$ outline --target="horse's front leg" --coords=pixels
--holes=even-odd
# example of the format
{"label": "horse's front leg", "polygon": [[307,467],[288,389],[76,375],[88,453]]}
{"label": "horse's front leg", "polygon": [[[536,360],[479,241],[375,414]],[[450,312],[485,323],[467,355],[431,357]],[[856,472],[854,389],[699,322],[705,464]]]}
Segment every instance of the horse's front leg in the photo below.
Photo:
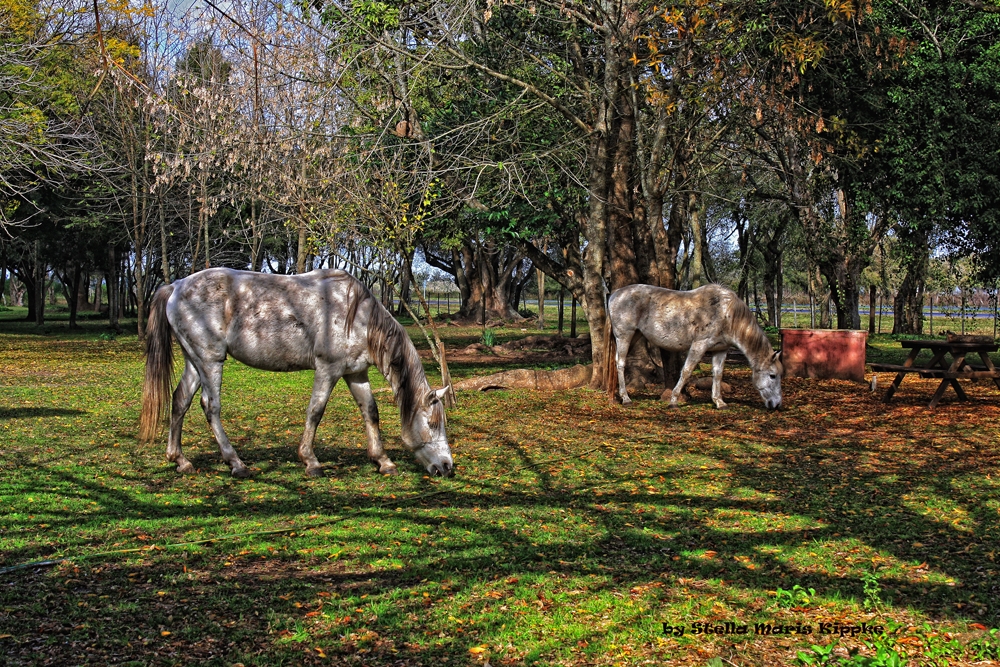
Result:
{"label": "horse's front leg", "polygon": [[317,365],[314,377],[313,389],[307,412],[305,428],[298,451],[299,457],[306,467],[306,474],[311,477],[323,477],[322,469],[313,449],[316,430],[322,418],[333,387],[340,377],[321,365]]}
{"label": "horse's front leg", "polygon": [[672,407],[677,407],[683,390],[691,375],[694,369],[700,361],[707,348],[707,344],[694,344],[689,350],[686,360],[681,370],[679,380],[672,391],[669,406]]}
{"label": "horse's front leg", "polygon": [[383,446],[380,433],[378,408],[370,388],[367,371],[345,376],[345,380],[360,410],[365,422],[368,458],[379,467],[379,472],[383,474],[394,474],[398,472],[396,466],[385,452]]}
{"label": "horse's front leg", "polygon": [[231,474],[238,478],[250,478],[250,472],[243,463],[230,443],[221,423],[221,405],[220,398],[223,364],[221,360],[217,362],[203,362],[201,378],[201,404],[212,431],[219,446],[222,457],[231,468]]}
{"label": "horse's front leg", "polygon": [[194,471],[194,467],[183,455],[181,445],[181,437],[184,418],[200,383],[198,372],[195,367],[190,361],[186,361],[184,372],[173,394],[168,441],[166,455],[167,461],[176,462],[178,473],[189,473]]}
{"label": "horse's front leg", "polygon": [[721,384],[724,365],[727,353],[726,350],[713,355],[712,360],[712,373],[713,377],[712,388],[712,399],[717,409],[724,409],[728,405],[722,400]]}

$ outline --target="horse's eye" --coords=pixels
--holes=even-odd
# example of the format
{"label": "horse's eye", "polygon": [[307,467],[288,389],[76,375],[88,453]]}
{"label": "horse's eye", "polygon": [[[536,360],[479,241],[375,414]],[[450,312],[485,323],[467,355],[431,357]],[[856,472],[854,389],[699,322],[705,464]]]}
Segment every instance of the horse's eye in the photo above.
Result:
{"label": "horse's eye", "polygon": [[770,379],[775,379],[777,378],[776,374],[770,374]]}

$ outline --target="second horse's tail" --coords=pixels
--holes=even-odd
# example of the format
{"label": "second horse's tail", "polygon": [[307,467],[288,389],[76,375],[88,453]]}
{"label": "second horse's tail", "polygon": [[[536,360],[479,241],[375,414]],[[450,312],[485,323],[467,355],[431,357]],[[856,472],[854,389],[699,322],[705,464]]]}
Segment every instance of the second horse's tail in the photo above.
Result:
{"label": "second horse's tail", "polygon": [[606,313],[606,321],[604,329],[604,361],[605,365],[604,372],[604,386],[608,394],[609,400],[613,405],[618,389],[618,378],[616,358],[617,352],[617,346],[612,327],[610,312]]}
{"label": "second horse's tail", "polygon": [[148,442],[156,437],[170,398],[173,381],[173,373],[172,336],[169,322],[166,315],[166,304],[174,289],[172,284],[159,288],[152,300],[146,334],[145,350],[146,364],[142,395],[142,408],[140,420],[139,438],[141,442]]}

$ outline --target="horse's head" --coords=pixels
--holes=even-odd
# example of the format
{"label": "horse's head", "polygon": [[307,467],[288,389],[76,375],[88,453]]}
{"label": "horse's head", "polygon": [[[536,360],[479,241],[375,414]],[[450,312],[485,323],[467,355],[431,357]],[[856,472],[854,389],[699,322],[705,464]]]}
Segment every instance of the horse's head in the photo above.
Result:
{"label": "horse's head", "polygon": [[429,392],[414,409],[413,415],[408,424],[404,425],[401,435],[404,443],[414,454],[418,462],[433,476],[452,476],[454,472],[454,465],[446,434],[446,417],[442,400],[449,388],[445,387],[439,390]]}
{"label": "horse's head", "polygon": [[780,352],[774,352],[765,364],[753,369],[752,380],[768,409],[778,409],[782,402],[781,379],[783,372],[780,356]]}

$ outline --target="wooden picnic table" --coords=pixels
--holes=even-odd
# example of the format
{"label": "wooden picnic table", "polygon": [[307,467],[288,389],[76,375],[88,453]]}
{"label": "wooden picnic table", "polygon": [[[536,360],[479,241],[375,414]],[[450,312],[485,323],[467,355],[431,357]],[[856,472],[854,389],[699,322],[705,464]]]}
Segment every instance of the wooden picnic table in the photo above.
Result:
{"label": "wooden picnic table", "polygon": [[[959,383],[959,379],[992,379],[1000,390],[1000,374],[989,357],[989,353],[997,351],[1000,347],[994,342],[959,340],[911,340],[901,342],[901,347],[910,349],[909,355],[902,365],[890,364],[870,364],[874,372],[897,372],[896,377],[886,392],[882,402],[888,403],[906,375],[912,373],[924,378],[941,378],[940,383],[929,404],[931,408],[936,407],[948,386],[952,386],[960,400],[967,400],[967,395]],[[916,365],[918,355],[925,349],[931,351],[932,357],[926,365]],[[978,354],[984,366],[972,366],[966,363],[966,357],[971,354]],[[951,363],[946,359],[951,356]]]}

